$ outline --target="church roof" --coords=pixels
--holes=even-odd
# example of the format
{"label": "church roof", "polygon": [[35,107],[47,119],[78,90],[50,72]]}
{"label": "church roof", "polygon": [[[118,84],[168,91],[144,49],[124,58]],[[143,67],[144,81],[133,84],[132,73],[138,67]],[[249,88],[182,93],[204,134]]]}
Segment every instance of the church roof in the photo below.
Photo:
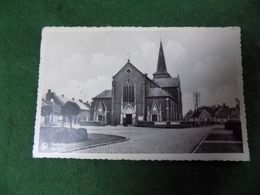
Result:
{"label": "church roof", "polygon": [[178,77],[174,77],[176,78],[160,78],[154,79],[154,82],[159,85],[159,86],[163,88],[172,87],[178,87],[180,85],[180,81]]}
{"label": "church roof", "polygon": [[105,90],[99,94],[92,99],[101,98],[111,98],[112,96],[112,90]]}
{"label": "church roof", "polygon": [[169,93],[164,90],[160,88],[149,88],[148,90],[147,97],[169,97],[173,98],[172,97]]}
{"label": "church roof", "polygon": [[168,74],[167,69],[164,55],[162,43],[160,40],[159,56],[158,57],[157,69],[155,73],[153,74],[154,76],[154,78],[169,78],[171,77],[169,73]]}
{"label": "church roof", "polygon": [[151,79],[148,77],[146,73],[142,73],[138,68],[131,63],[129,59],[128,59],[127,63],[113,76],[113,78],[117,76],[119,73],[120,72],[127,66],[131,66],[132,67],[138,72],[145,77],[148,81],[154,83],[157,87],[161,87]]}

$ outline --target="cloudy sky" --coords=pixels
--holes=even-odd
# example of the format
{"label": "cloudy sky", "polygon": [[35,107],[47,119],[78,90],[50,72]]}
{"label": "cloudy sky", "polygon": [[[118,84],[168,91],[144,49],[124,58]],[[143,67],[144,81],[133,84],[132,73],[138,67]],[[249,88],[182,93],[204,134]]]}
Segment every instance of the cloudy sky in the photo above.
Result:
{"label": "cloudy sky", "polygon": [[41,53],[40,80],[40,90],[45,94],[49,88],[59,94],[63,94],[69,98],[78,98],[88,101],[105,89],[111,89],[112,76],[126,63],[128,58],[130,58],[131,63],[144,73],[147,73],[150,78],[156,70],[160,39],[162,40],[168,71],[173,77],[180,75],[183,98],[183,106],[184,114],[190,109],[194,109],[193,96],[194,91],[199,91],[201,95],[200,101],[200,105],[222,104],[224,102],[231,106],[235,104],[235,97],[238,97],[239,91],[241,87],[238,83],[241,79],[240,52],[240,32],[239,28],[163,28],[159,29],[145,28],[118,29],[114,28],[107,29],[89,28],[44,28],[43,35]]}

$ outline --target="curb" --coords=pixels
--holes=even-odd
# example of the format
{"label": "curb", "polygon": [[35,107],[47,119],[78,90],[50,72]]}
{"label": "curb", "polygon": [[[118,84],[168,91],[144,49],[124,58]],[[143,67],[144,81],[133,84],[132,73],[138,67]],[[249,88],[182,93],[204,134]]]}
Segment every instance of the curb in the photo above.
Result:
{"label": "curb", "polygon": [[200,147],[207,137],[209,135],[205,135],[200,141],[193,149],[191,152],[192,153],[196,153],[196,152]]}
{"label": "curb", "polygon": [[100,146],[107,145],[115,143],[119,143],[122,142],[130,140],[128,139],[130,138],[125,138],[125,139],[113,141],[103,143],[90,145],[88,146],[82,146],[77,148],[69,149],[62,151],[60,152],[63,153],[74,151],[80,150],[84,149],[97,147]]}

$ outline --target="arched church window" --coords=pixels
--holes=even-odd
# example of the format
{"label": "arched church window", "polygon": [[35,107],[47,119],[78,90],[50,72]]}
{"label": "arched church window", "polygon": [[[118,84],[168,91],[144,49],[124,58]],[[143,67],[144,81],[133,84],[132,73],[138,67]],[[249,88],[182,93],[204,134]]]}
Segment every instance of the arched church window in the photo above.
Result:
{"label": "arched church window", "polygon": [[123,101],[126,102],[130,102],[128,103],[134,102],[135,93],[134,89],[134,85],[133,81],[129,80],[127,80],[124,85],[123,88]]}

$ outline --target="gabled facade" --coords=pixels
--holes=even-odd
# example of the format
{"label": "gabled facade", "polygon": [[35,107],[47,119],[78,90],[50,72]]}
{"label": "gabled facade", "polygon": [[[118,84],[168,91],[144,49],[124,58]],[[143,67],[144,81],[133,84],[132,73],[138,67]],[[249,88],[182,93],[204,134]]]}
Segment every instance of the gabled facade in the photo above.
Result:
{"label": "gabled facade", "polygon": [[58,125],[62,123],[63,118],[60,113],[61,109],[61,107],[55,103],[56,102],[52,99],[46,100],[47,99],[42,99],[41,112],[42,121],[44,121],[45,122],[40,124],[43,126],[60,126]]}
{"label": "gabled facade", "polygon": [[220,123],[224,123],[230,120],[238,120],[239,122],[240,118],[240,114],[239,111],[237,107],[229,107],[225,105],[224,105],[218,109],[218,110],[215,114],[215,118],[216,122]]}
{"label": "gabled facade", "polygon": [[[62,106],[64,106],[66,102],[70,101],[75,103],[79,106],[80,110],[80,113],[76,116],[74,118],[74,124],[82,124],[86,122],[90,121],[91,113],[91,107],[89,103],[87,102],[83,102],[82,100],[78,100],[74,99],[75,98],[69,99],[67,98],[63,95],[60,96],[53,92],[49,89],[45,97],[43,98],[42,103],[42,104],[47,105],[50,107],[51,107],[52,112],[51,112],[50,116],[44,116],[46,117],[44,118],[49,117],[50,125],[53,126],[59,126],[68,123],[68,120],[64,117],[61,114],[61,110]],[[43,109],[44,109],[43,105],[42,108]]]}
{"label": "gabled facade", "polygon": [[189,122],[193,122],[193,118],[192,117],[194,112],[191,110],[190,110],[185,114],[184,119],[184,121]]}
{"label": "gabled facade", "polygon": [[83,124],[90,121],[90,111],[91,107],[89,103],[88,105],[88,102],[83,102],[80,98],[79,100],[73,99],[71,100],[76,103],[79,107],[80,108],[80,112],[75,118],[74,123],[79,124]]}
{"label": "gabled facade", "polygon": [[194,122],[212,122],[213,118],[212,120],[212,114],[211,110],[206,108],[207,107],[202,107],[204,108],[198,109],[197,112],[196,110],[192,116]]}
{"label": "gabled facade", "polygon": [[100,93],[100,94],[93,98],[93,101],[91,105],[92,112],[91,116],[91,120],[97,122],[99,122],[103,124],[111,124],[111,113],[112,105],[111,107],[112,101],[112,95],[111,97],[112,91],[110,90],[104,90],[104,91]]}
{"label": "gabled facade", "polygon": [[116,125],[135,125],[139,121],[177,121],[182,119],[182,97],[179,76],[174,78],[167,72],[167,69],[163,51],[162,43],[160,43],[159,53],[157,67],[156,71],[153,75],[153,79],[151,79],[145,74],[138,69],[128,60],[126,64],[113,76],[112,89],[103,91],[100,94],[93,98],[92,108],[93,112],[93,121],[98,121],[109,126],[109,124]]}

